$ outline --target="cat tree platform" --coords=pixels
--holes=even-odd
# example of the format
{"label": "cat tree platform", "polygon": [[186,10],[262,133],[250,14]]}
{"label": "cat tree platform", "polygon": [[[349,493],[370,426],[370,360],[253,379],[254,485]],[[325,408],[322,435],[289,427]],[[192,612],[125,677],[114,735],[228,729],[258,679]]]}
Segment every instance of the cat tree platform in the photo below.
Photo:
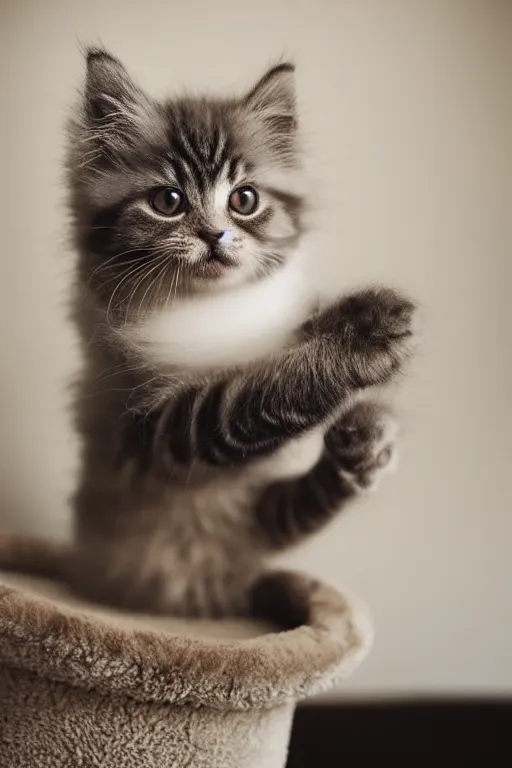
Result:
{"label": "cat tree platform", "polygon": [[295,629],[278,632],[257,623],[184,621],[116,612],[74,599],[62,588],[41,580],[0,572],[0,767],[5,768],[218,768],[284,768],[292,718],[296,702],[329,687],[355,669],[368,650],[372,631],[365,612],[334,590],[303,575],[293,574],[294,610],[301,601],[308,621]]}

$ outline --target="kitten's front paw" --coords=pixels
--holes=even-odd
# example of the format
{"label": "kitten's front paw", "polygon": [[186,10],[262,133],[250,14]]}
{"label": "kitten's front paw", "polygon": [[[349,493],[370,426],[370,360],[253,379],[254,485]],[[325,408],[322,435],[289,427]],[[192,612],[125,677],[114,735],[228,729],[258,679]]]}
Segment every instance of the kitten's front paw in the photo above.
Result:
{"label": "kitten's front paw", "polygon": [[357,492],[371,491],[376,489],[382,477],[396,468],[398,456],[397,446],[398,424],[388,407],[378,402],[366,400],[357,402],[346,411],[328,432],[325,438],[326,447],[339,469],[340,473]]}
{"label": "kitten's front paw", "polygon": [[415,306],[409,299],[390,289],[384,288],[369,288],[343,299],[338,305],[339,331],[348,357],[349,371],[356,387],[365,387],[386,383],[394,374],[400,370],[414,348],[415,340],[413,325]]}

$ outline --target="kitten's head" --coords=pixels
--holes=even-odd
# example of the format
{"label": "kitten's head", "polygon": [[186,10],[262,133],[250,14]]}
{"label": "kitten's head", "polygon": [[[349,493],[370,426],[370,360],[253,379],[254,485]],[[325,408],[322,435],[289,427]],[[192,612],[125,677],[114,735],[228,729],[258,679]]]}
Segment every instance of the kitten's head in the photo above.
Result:
{"label": "kitten's head", "polygon": [[88,50],[86,84],[80,108],[71,125],[69,163],[72,195],[71,203],[80,255],[80,279],[94,294],[97,303],[117,316],[162,304],[183,293],[212,290],[253,281],[279,268],[296,248],[302,229],[303,200],[298,190],[299,161],[293,66],[284,62],[267,72],[249,93],[239,99],[179,98],[160,103],[147,96],[132,80],[120,62],[103,50]]}

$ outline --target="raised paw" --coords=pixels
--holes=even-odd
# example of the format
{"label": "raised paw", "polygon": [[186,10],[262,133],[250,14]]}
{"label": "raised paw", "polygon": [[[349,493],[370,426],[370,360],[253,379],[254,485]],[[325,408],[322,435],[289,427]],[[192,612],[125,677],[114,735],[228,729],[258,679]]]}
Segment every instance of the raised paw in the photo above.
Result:
{"label": "raised paw", "polygon": [[413,321],[415,309],[414,304],[408,299],[391,289],[385,288],[369,288],[345,299],[345,305],[347,328],[352,354],[352,363],[362,384],[369,382],[373,384],[385,383],[394,373],[400,370],[414,347]]}
{"label": "raised paw", "polygon": [[415,306],[410,300],[391,289],[385,288],[368,288],[341,300],[324,313],[320,321],[321,330],[329,334],[331,338],[338,339],[342,346],[345,360],[345,372],[355,388],[372,386],[386,383],[402,369],[404,363],[410,355],[415,345],[415,335],[413,329]]}
{"label": "raised paw", "polygon": [[375,490],[383,476],[396,468],[397,460],[397,447],[398,425],[389,408],[381,403],[369,400],[363,400],[357,402],[344,412],[325,437],[325,445],[331,457],[336,463],[340,473],[357,492]]}

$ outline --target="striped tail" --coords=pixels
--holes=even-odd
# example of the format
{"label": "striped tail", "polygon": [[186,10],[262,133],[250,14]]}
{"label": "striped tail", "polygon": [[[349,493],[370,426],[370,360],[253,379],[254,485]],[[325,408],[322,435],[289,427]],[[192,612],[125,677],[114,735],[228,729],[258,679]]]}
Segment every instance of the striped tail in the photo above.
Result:
{"label": "striped tail", "polygon": [[47,578],[54,580],[64,580],[69,560],[69,547],[65,544],[51,541],[28,535],[0,533],[0,570],[20,573]]}

